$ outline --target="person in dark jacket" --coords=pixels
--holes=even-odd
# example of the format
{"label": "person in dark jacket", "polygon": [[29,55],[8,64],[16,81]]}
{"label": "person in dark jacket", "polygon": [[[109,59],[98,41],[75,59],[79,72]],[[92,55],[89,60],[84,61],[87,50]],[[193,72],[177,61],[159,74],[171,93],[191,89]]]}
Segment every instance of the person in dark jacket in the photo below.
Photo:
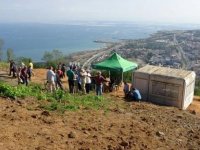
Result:
{"label": "person in dark jacket", "polygon": [[28,83],[28,79],[27,68],[28,67],[24,66],[21,71],[21,78],[23,82],[24,85],[25,83],[27,87]]}
{"label": "person in dark jacket", "polygon": [[70,69],[66,72],[68,79],[69,91],[70,93],[74,93],[74,83],[75,75],[72,69],[72,67],[70,67]]}

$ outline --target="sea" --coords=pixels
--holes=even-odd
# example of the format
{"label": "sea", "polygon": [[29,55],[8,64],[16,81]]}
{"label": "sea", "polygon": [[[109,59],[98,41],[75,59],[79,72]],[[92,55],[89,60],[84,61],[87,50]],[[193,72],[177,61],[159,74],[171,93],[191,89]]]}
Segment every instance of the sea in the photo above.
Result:
{"label": "sea", "polygon": [[102,43],[93,42],[96,41],[105,41],[109,42],[118,41],[122,39],[141,39],[146,38],[160,30],[169,30],[192,29],[199,29],[200,27],[199,25],[179,24],[166,24],[144,23],[138,23],[116,22],[79,22],[72,22],[74,23],[60,24],[52,24],[30,23],[0,23],[0,37],[4,42],[3,46],[4,56],[5,57],[7,48],[12,48],[16,57],[27,57],[31,58],[35,62],[41,61],[45,51],[51,51],[55,49],[62,51],[64,55],[68,55],[72,53],[76,52],[101,49],[106,45]]}

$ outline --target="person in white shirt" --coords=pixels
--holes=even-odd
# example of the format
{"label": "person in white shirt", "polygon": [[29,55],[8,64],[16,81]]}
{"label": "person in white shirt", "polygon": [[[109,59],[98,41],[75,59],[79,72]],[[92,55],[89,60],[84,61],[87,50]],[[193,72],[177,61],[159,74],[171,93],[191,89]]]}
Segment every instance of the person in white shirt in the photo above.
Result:
{"label": "person in white shirt", "polygon": [[81,69],[80,73],[81,83],[81,87],[83,94],[86,94],[86,87],[85,89],[86,83],[86,78],[87,74],[85,70],[86,69]]}
{"label": "person in white shirt", "polygon": [[54,72],[53,71],[53,67],[51,66],[47,72],[47,78],[48,88],[50,91],[51,92],[55,91],[56,90],[55,83],[55,76],[56,76]]}
{"label": "person in white shirt", "polygon": [[87,72],[86,81],[86,86],[85,84],[86,90],[86,92],[88,95],[91,88],[91,75],[89,70],[85,71]]}

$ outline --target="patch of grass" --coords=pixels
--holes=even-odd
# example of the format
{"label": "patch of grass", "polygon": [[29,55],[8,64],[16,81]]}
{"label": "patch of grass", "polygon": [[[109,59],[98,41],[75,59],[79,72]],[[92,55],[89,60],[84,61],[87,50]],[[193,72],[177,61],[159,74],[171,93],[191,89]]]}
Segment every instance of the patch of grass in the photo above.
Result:
{"label": "patch of grass", "polygon": [[8,97],[13,99],[20,98],[25,99],[23,98],[30,97],[34,97],[37,99],[41,101],[45,101],[44,103],[41,107],[47,110],[52,111],[58,111],[63,112],[67,110],[74,111],[80,109],[94,109],[98,110],[100,109],[107,110],[110,105],[112,101],[102,96],[100,97],[94,95],[94,93],[85,95],[75,94],[74,95],[64,91],[60,90],[55,91],[54,93],[50,93],[45,91],[42,91],[42,86],[38,84],[31,84],[28,86],[20,85],[16,86],[12,86],[6,83],[1,82],[0,85],[0,96]]}
{"label": "patch of grass", "polygon": [[39,89],[36,85],[28,86],[21,85],[15,86],[10,85],[4,82],[1,82],[0,85],[0,95],[3,96],[8,97],[14,99],[19,98],[23,98],[31,96],[35,97],[39,94],[41,93],[40,87]]}
{"label": "patch of grass", "polygon": [[71,94],[58,91],[56,93],[52,94],[51,100],[47,100],[49,101],[49,104],[43,107],[46,109],[51,111],[53,110],[57,110],[63,112],[66,110],[74,111],[80,109],[93,109],[97,110],[101,109],[103,110],[107,110],[110,105],[111,105],[112,101],[107,99],[103,97],[97,97],[93,94],[85,95],[71,95]]}

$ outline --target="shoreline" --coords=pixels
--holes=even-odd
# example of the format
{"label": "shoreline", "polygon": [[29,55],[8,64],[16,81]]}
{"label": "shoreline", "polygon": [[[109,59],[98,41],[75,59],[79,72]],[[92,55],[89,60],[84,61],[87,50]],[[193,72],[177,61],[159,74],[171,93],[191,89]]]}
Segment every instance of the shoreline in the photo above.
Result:
{"label": "shoreline", "polygon": [[[116,43],[117,45],[116,41],[115,43],[111,42],[104,42],[102,43],[103,47],[101,47],[94,49],[95,48],[91,49],[84,49],[79,51],[68,53],[64,53],[64,52],[60,50],[63,54],[64,56],[69,57],[67,56],[72,56],[72,57],[76,55],[85,55],[87,53],[97,53],[103,51],[104,51],[111,48],[115,46]],[[45,62],[41,60],[42,61],[35,61],[33,60],[34,63],[45,63]],[[118,42],[118,44],[120,43],[122,42]],[[50,52],[53,50],[49,51]]]}

